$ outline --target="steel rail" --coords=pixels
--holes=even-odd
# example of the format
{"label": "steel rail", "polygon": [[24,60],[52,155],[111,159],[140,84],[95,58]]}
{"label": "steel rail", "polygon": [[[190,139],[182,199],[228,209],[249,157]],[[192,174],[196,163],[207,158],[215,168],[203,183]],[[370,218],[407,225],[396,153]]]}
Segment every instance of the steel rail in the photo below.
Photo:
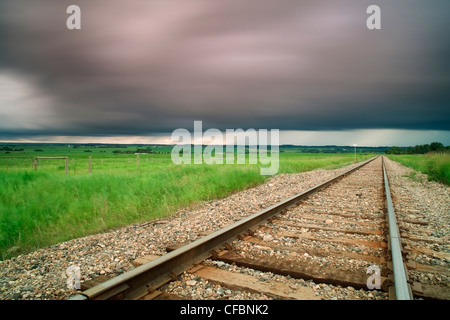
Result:
{"label": "steel rail", "polygon": [[177,276],[193,265],[211,256],[211,251],[219,248],[239,235],[244,233],[258,226],[266,221],[272,216],[293,205],[321,189],[364,166],[379,157],[374,157],[343,173],[320,184],[260,211],[221,229],[209,235],[203,237],[189,244],[168,253],[156,259],[86,290],[79,294],[68,299],[73,300],[90,300],[97,299],[101,300],[110,299],[125,299],[129,300],[136,299],[158,288],[171,280],[175,280]]}
{"label": "steel rail", "polygon": [[393,267],[394,278],[395,294],[397,300],[412,300],[412,292],[407,280],[408,278],[406,269],[403,260],[401,249],[401,241],[393,205],[390,192],[389,184],[384,161],[384,156],[382,159],[385,191],[388,214],[390,244]]}

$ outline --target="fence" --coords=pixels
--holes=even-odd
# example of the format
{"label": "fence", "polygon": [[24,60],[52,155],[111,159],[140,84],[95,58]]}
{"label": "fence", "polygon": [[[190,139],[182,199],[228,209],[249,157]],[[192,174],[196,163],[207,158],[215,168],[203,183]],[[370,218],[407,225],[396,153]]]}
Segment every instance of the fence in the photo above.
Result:
{"label": "fence", "polygon": [[34,170],[37,171],[38,165],[38,160],[43,159],[65,159],[65,173],[68,174],[69,165],[68,162],[69,157],[35,157],[34,160]]}
{"label": "fence", "polygon": [[[38,171],[38,169],[41,165],[40,160],[65,160],[65,174],[69,173],[69,156],[47,157],[43,156],[35,157],[30,157],[22,156],[24,157],[17,156],[12,157],[0,157],[0,160],[5,159],[6,161],[6,167],[8,171],[10,164],[8,159],[13,159],[13,166],[17,165],[15,159],[27,159],[32,160],[31,165],[34,171]],[[92,156],[89,156],[87,165],[89,173],[92,173]],[[139,154],[136,154],[136,167],[139,168],[141,164],[141,159]],[[76,167],[77,160],[72,159],[72,167]],[[127,163],[131,163],[131,159],[127,157]],[[103,164],[103,157],[100,161],[101,164]],[[147,157],[146,162],[149,162],[149,159]],[[152,162],[154,161],[152,156],[151,161]]]}

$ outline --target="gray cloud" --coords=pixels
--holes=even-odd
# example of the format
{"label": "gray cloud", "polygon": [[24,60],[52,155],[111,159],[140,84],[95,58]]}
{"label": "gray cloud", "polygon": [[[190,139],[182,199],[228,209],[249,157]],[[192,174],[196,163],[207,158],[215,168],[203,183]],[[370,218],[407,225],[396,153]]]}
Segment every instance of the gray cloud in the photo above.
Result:
{"label": "gray cloud", "polygon": [[[180,127],[192,128],[194,120],[204,120],[205,127],[228,128],[274,128],[290,130],[341,130],[363,128],[388,128],[449,130],[449,66],[450,43],[445,32],[450,28],[446,13],[450,7],[448,0],[433,0],[433,6],[419,0],[397,1],[363,1],[225,0],[83,1],[38,1],[6,0],[0,14],[0,40],[3,45],[0,50],[0,74],[8,85],[22,81],[33,99],[26,100],[4,89],[4,99],[0,101],[0,131],[4,134],[63,134],[67,135],[112,134],[140,134],[167,131]],[[382,9],[382,31],[369,31],[366,27],[366,8],[371,4],[378,4]],[[82,10],[82,31],[66,30],[66,9],[69,4],[78,4]],[[11,100],[17,106],[11,112]]]}

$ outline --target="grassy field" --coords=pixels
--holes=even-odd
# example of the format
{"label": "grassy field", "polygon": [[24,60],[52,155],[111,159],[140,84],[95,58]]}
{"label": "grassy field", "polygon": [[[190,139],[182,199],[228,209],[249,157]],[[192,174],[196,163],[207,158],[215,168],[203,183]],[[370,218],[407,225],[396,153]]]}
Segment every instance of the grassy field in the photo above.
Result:
{"label": "grassy field", "polygon": [[421,172],[428,175],[428,180],[438,181],[450,186],[450,154],[426,154],[424,155],[389,155],[388,157],[393,160],[399,162],[408,167],[412,168],[417,171]]}
{"label": "grassy field", "polygon": [[[260,165],[229,165],[225,164],[209,165],[176,165],[172,163],[168,147],[153,148],[153,152],[167,152],[165,153],[139,154],[139,166],[136,154],[118,154],[113,151],[135,151],[137,146],[129,146],[120,149],[89,147],[70,148],[66,146],[25,146],[23,151],[0,152],[0,259],[2,260],[46,246],[74,238],[105,231],[117,227],[167,216],[175,212],[178,208],[192,205],[199,202],[225,197],[231,193],[251,187],[264,182],[269,176],[260,175]],[[280,153],[280,165],[278,173],[291,173],[308,171],[320,168],[332,169],[354,162],[353,154],[322,154]],[[65,174],[65,160],[41,159],[35,172],[32,159],[36,156],[69,156],[69,174]],[[88,156],[92,156],[92,174],[88,172]],[[369,155],[357,155],[358,162],[371,156]]]}

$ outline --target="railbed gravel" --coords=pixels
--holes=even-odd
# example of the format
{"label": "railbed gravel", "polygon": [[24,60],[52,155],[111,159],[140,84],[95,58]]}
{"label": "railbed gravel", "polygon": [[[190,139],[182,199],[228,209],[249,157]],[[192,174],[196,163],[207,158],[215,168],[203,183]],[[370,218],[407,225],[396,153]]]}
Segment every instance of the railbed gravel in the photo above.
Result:
{"label": "railbed gravel", "polygon": [[[289,276],[285,276],[238,266],[219,261],[205,260],[204,265],[213,267],[232,272],[248,275],[255,277],[260,281],[273,281],[288,284],[292,292],[301,287],[307,287],[312,288],[315,295],[318,299],[327,300],[386,300],[388,297],[387,293],[375,290],[373,291],[359,290],[350,286],[346,287],[324,284],[317,284],[310,280],[296,279]],[[164,287],[165,291],[188,299],[209,300],[225,299],[236,300],[273,300],[278,298],[263,293],[245,292],[237,290],[231,290],[210,282],[199,277],[188,273],[184,273],[181,277],[181,281],[172,282]]]}
{"label": "railbed gravel", "polygon": [[[166,253],[166,247],[175,243],[184,243],[193,241],[251,214],[335,176],[356,165],[351,165],[343,168],[332,170],[321,169],[297,174],[280,174],[269,179],[263,184],[253,188],[235,193],[224,199],[204,202],[189,208],[180,209],[171,216],[142,223],[130,225],[106,232],[75,239],[44,248],[0,262],[0,300],[33,300],[46,299],[55,300],[66,299],[78,293],[78,290],[68,289],[66,270],[70,265],[78,265],[81,270],[81,283],[101,275],[116,276],[134,268],[131,262],[139,257],[151,254],[162,255]],[[357,290],[351,287],[341,288],[330,285],[318,284],[308,281],[291,279],[277,275],[271,275],[283,281],[297,281],[299,285],[311,286],[319,297],[326,299],[386,299],[384,292]],[[196,279],[199,285],[193,297],[188,291],[180,295],[186,298],[207,298],[216,299],[214,292],[224,299],[271,299],[263,294],[235,292],[226,288],[200,286],[205,280]],[[427,184],[424,190],[432,192],[435,188],[443,190],[441,185]],[[416,194],[428,200],[431,196],[422,190]],[[238,267],[219,263],[222,268],[238,269]],[[249,269],[241,272],[257,273],[261,272]],[[445,193],[448,201],[448,188],[444,187]],[[179,280],[191,275],[182,274]],[[211,297],[208,288],[213,291]]]}
{"label": "railbed gravel", "polygon": [[[409,277],[413,281],[417,281],[423,284],[438,285],[450,287],[450,279],[448,271],[450,268],[450,261],[447,256],[450,252],[450,243],[449,239],[450,229],[450,187],[438,182],[428,180],[427,175],[417,172],[394,161],[387,159],[386,166],[388,173],[392,197],[397,218],[401,223],[400,227],[403,225],[410,229],[406,232],[410,235],[428,236],[441,242],[442,243],[433,243],[422,241],[402,240],[404,244],[416,249],[408,253],[407,259],[426,265],[441,268],[444,272],[435,272],[431,273],[408,270]],[[429,223],[425,226],[400,221],[404,219],[422,219]],[[446,258],[442,258],[418,251],[416,251],[422,249],[432,252],[446,254]]]}

